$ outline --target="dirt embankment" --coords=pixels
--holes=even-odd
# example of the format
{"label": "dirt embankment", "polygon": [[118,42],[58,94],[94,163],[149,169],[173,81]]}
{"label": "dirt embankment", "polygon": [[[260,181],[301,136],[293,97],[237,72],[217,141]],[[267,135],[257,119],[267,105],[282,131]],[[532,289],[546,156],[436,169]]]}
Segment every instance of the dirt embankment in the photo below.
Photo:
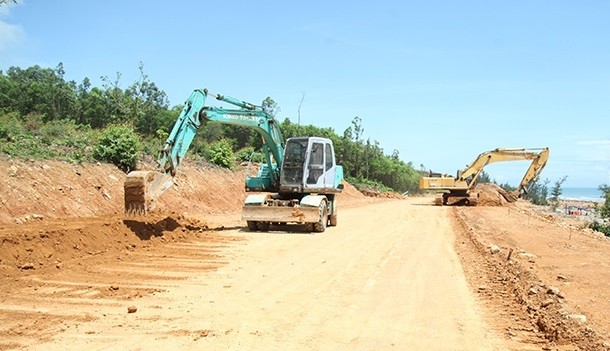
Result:
{"label": "dirt embankment", "polygon": [[[89,217],[123,213],[123,185],[125,174],[110,164],[71,164],[59,161],[36,161],[0,160],[0,174],[4,175],[4,182],[0,183],[0,193],[2,197],[0,212],[0,224],[20,223],[43,218]],[[159,212],[174,211],[191,214],[220,214],[230,212],[240,207],[245,194],[242,177],[236,175],[240,173],[205,165],[184,164],[177,176],[176,184],[159,200]]]}
{"label": "dirt embankment", "polygon": [[[74,164],[58,161],[26,161],[10,160],[0,160],[0,171],[5,181],[0,183],[1,204],[0,209],[0,269],[38,270],[48,268],[61,268],[66,261],[95,255],[119,253],[128,250],[132,250],[143,242],[149,244],[157,240],[182,240],[180,233],[185,230],[203,232],[209,228],[243,225],[239,214],[246,194],[244,188],[244,169],[233,171],[204,164],[185,163],[176,177],[176,184],[162,196],[153,214],[144,220],[132,221],[124,217],[123,185],[125,174],[110,164]],[[348,207],[376,200],[365,196],[346,182],[345,188],[338,198],[341,207]]]}
{"label": "dirt embankment", "polygon": [[[480,253],[488,258],[487,265],[470,274],[474,288],[478,290],[482,298],[500,316],[509,312],[515,323],[507,327],[507,334],[512,338],[533,338],[541,336],[549,343],[544,349],[563,350],[610,350],[610,301],[607,296],[610,289],[610,260],[607,253],[610,248],[610,241],[601,234],[583,228],[583,223],[569,221],[548,213],[540,213],[536,207],[520,199],[515,203],[498,206],[484,206],[454,209],[458,223],[463,227],[463,240],[471,240]],[[508,307],[507,299],[522,307],[511,311],[505,309],[497,310],[494,306],[504,305]],[[465,270],[472,270],[474,265],[470,264],[473,255],[464,255]]]}
{"label": "dirt embankment", "polygon": [[[28,161],[0,159],[0,172],[3,176],[4,181],[0,183],[1,204],[0,209],[0,224],[18,224],[34,220],[59,218],[88,217],[107,215],[119,215],[123,213],[123,183],[126,175],[115,167],[107,164],[74,164],[58,161]],[[157,213],[177,212],[188,215],[216,214],[220,215],[239,211],[246,195],[244,188],[245,169],[241,168],[233,171],[205,164],[184,163],[176,177],[175,185],[171,188],[159,199]],[[347,182],[345,188],[338,198],[342,205],[371,201]]]}

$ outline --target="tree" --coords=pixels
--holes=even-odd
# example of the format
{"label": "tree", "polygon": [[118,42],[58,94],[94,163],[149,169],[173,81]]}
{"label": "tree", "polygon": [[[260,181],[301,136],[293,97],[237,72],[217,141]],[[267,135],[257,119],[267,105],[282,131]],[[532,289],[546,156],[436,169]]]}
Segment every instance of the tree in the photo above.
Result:
{"label": "tree", "polygon": [[551,190],[551,197],[549,198],[549,202],[552,209],[554,211],[558,208],[559,204],[559,197],[562,193],[562,184],[566,181],[567,177],[568,176],[563,176],[562,178],[556,181],[552,189]]}
{"label": "tree", "polygon": [[610,218],[610,186],[605,184],[601,184],[598,189],[602,192],[602,196],[605,200],[603,205],[598,209],[598,213],[599,213],[601,217],[606,219]]}
{"label": "tree", "polygon": [[24,70],[17,67],[11,67],[7,70],[5,79],[1,83],[3,92],[0,96],[0,108],[7,112],[19,112],[22,117],[34,113],[41,114],[44,121],[67,119],[73,116],[76,108],[76,82],[66,82],[63,77],[64,73],[63,64],[60,62],[55,69],[45,68],[35,65]]}
{"label": "tree", "polygon": [[104,128],[110,121],[110,114],[108,109],[107,96],[104,90],[97,87],[92,88],[90,80],[86,76],[76,89],[77,105],[77,111],[75,115],[75,119],[77,123],[87,125],[93,128]]}
{"label": "tree", "polygon": [[530,200],[533,204],[546,206],[548,203],[548,184],[550,181],[546,178],[541,184],[539,179],[538,179],[532,183],[529,188],[527,193],[522,198]]}
{"label": "tree", "polygon": [[8,113],[10,112],[14,112],[12,108],[13,103],[12,98],[12,92],[16,89],[13,82],[9,77],[4,75],[0,69],[0,114]]}
{"label": "tree", "polygon": [[489,174],[484,171],[482,171],[477,179],[477,183],[490,183],[491,181]]}
{"label": "tree", "polygon": [[261,106],[264,112],[271,116],[275,118],[276,114],[280,111],[280,109],[276,102],[270,97],[268,97],[262,102]]}
{"label": "tree", "polygon": [[125,92],[121,89],[121,85],[120,81],[122,76],[121,72],[116,72],[115,78],[112,80],[107,76],[103,76],[101,77],[104,94],[104,97],[106,105],[106,113],[103,120],[99,124],[106,125],[114,123],[118,123],[125,122],[126,118],[125,118],[128,114],[128,99]]}
{"label": "tree", "polygon": [[131,85],[125,92],[127,103],[127,119],[133,121],[138,132],[142,134],[150,134],[155,133],[158,129],[166,126],[166,120],[172,116],[163,113],[168,111],[169,100],[165,92],[157,87],[155,83],[150,80],[144,71],[144,64],[140,62],[138,68],[140,72],[140,76],[139,80]]}

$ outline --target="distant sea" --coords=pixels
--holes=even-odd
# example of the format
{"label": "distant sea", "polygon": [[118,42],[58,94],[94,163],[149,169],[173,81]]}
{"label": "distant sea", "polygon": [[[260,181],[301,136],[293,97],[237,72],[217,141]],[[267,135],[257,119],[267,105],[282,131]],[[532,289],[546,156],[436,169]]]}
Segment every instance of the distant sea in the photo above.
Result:
{"label": "distant sea", "polygon": [[[566,200],[587,201],[602,202],[606,201],[602,197],[602,192],[598,188],[578,187],[562,187],[562,193],[558,198]],[[549,186],[549,196],[551,190]]]}

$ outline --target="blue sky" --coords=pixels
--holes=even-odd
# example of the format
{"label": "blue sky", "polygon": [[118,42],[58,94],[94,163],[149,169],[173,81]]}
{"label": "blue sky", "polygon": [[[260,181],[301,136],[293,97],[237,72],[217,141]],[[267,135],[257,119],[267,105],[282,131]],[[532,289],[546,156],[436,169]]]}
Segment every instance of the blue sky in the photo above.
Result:
{"label": "blue sky", "polygon": [[[550,147],[551,157],[541,177],[554,182],[567,174],[566,187],[610,185],[610,1],[541,0],[537,1],[303,1],[139,1],[25,0],[0,10],[0,71],[15,65],[24,68],[36,64],[51,68],[63,61],[67,79],[80,81],[87,76],[98,86],[102,75],[112,77],[120,71],[124,89],[138,78],[138,63],[143,62],[148,77],[167,93],[172,106],[183,102],[194,88],[204,88],[257,104],[270,95],[282,109],[277,117],[298,120],[299,103],[305,95],[300,110],[301,123],[333,128],[341,135],[356,115],[363,120],[364,137],[379,141],[386,154],[398,149],[401,158],[415,166],[452,174],[472,161],[479,153],[499,147]],[[517,185],[529,163],[525,161],[491,165],[486,169],[494,180]]]}

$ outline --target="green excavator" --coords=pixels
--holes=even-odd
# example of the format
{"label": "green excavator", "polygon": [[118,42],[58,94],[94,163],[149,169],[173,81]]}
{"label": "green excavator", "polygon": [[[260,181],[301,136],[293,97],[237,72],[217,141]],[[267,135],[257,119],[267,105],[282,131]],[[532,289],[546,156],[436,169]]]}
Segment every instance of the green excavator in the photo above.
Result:
{"label": "green excavator", "polygon": [[[337,225],[337,204],[336,195],[343,190],[343,168],[336,161],[333,143],[330,139],[319,137],[295,137],[284,141],[278,124],[272,116],[264,111],[262,107],[227,96],[209,93],[207,89],[196,89],[187,99],[181,112],[157,159],[158,169],[154,171],[133,171],[127,175],[124,185],[125,212],[129,215],[145,215],[154,208],[159,197],[173,185],[176,173],[199,129],[208,121],[253,128],[262,136],[264,161],[260,166],[257,176],[245,178],[245,187],[248,194],[244,202],[242,216],[251,231],[268,231],[273,224],[306,224],[310,231],[323,232],[327,226]],[[237,107],[229,109],[218,107],[206,106],[206,100],[210,97]]]}

